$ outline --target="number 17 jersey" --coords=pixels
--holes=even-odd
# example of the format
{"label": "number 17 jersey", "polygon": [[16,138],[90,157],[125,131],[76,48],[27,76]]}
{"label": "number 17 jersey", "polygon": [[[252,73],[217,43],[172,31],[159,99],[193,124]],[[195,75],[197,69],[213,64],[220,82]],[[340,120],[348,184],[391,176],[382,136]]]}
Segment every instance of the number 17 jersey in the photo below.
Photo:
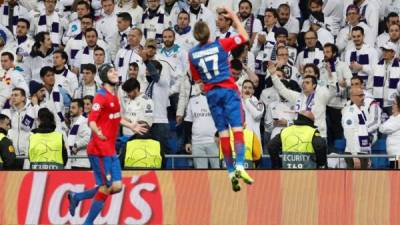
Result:
{"label": "number 17 jersey", "polygon": [[206,91],[211,89],[215,86],[225,87],[230,88],[235,88],[236,86],[231,75],[229,57],[229,53],[232,49],[237,47],[245,42],[244,38],[240,35],[236,35],[228,38],[219,39],[213,42],[208,43],[203,45],[198,45],[191,49],[189,53],[190,70],[194,81],[202,80],[205,85]]}

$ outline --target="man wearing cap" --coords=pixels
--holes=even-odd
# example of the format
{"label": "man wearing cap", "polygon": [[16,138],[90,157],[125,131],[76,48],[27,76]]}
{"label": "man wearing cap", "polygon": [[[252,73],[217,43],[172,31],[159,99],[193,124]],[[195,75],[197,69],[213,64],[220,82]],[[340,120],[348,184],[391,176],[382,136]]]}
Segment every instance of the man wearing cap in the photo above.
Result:
{"label": "man wearing cap", "polygon": [[363,28],[364,29],[365,37],[364,39],[365,43],[372,47],[374,46],[374,44],[376,37],[370,31],[370,27],[364,22],[366,21],[361,21],[361,17],[358,6],[352,4],[347,7],[346,14],[346,22],[347,20],[346,26],[345,26],[340,30],[336,40],[336,44],[339,48],[339,52],[341,53],[354,46],[354,43],[352,42],[352,38],[351,34],[352,28],[358,26]]}
{"label": "man wearing cap", "polygon": [[317,34],[318,40],[322,46],[326,44],[327,43],[334,43],[334,38],[331,32],[324,28],[324,14],[321,12],[312,12],[309,18],[310,24],[310,30],[315,31]]}
{"label": "man wearing cap", "polygon": [[94,198],[88,216],[83,224],[87,225],[92,224],[102,209],[107,198],[111,195],[121,191],[122,187],[120,162],[116,154],[115,143],[117,137],[120,124],[131,129],[136,133],[143,133],[148,131],[143,125],[135,123],[130,123],[120,117],[120,104],[116,92],[116,86],[119,82],[118,75],[112,64],[104,64],[99,69],[99,76],[104,85],[97,93],[94,99],[92,109],[88,117],[88,122],[92,132],[92,137],[87,147],[87,151],[96,182],[97,187],[81,192],[68,192],[69,208],[70,215],[75,216],[75,210],[81,200]]}
{"label": "man wearing cap", "polygon": [[381,47],[383,53],[383,57],[373,68],[373,79],[371,79],[371,83],[369,85],[372,90],[372,95],[374,96],[375,100],[379,102],[385,113],[390,116],[391,114],[391,108],[393,104],[394,99],[400,87],[398,85],[400,77],[400,61],[396,56],[395,58],[397,47],[393,42],[388,42]]}
{"label": "man wearing cap", "polygon": [[[301,111],[298,116],[293,125],[285,128],[268,143],[267,148],[271,157],[272,168],[277,169],[281,168],[290,169],[308,169],[325,168],[327,163],[327,146],[325,140],[321,137],[319,132],[314,125],[314,116],[312,112],[308,111]],[[280,154],[282,154],[282,158],[280,158]]]}

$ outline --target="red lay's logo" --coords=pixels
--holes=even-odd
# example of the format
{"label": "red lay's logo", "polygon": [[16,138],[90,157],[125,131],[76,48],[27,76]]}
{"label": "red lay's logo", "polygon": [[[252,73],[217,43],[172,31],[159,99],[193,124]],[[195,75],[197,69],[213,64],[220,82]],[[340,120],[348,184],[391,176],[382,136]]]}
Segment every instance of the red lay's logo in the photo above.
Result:
{"label": "red lay's logo", "polygon": [[[94,178],[91,171],[87,171],[65,172],[61,171],[53,171],[51,172],[32,172],[27,174],[23,180],[19,191],[18,204],[18,223],[23,224],[82,224],[87,216],[92,201],[91,199],[83,200],[76,209],[76,213],[73,218],[68,211],[68,201],[65,194],[70,190],[78,192],[90,189],[95,186]],[[101,214],[95,219],[95,224],[161,224],[163,220],[162,201],[158,180],[155,172],[150,172],[143,175],[135,175],[123,178],[123,188],[121,192],[108,198]]]}

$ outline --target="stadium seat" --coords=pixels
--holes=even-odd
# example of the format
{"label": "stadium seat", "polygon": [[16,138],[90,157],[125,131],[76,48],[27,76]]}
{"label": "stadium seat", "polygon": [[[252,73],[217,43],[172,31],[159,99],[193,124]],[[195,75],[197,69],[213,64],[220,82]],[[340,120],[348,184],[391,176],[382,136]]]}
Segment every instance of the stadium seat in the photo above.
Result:
{"label": "stadium seat", "polygon": [[336,139],[334,142],[334,146],[337,151],[337,153],[344,153],[346,145],[346,140],[344,139]]}
{"label": "stadium seat", "polygon": [[[372,154],[386,154],[386,139],[378,139],[372,147]],[[387,169],[389,166],[389,162],[388,158],[373,158],[371,159],[372,163],[372,168],[375,169]]]}

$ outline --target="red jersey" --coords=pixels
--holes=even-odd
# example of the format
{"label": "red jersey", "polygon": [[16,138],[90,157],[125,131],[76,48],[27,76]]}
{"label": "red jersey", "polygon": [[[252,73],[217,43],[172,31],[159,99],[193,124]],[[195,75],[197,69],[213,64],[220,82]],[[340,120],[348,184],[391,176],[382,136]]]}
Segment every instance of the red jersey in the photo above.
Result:
{"label": "red jersey", "polygon": [[120,113],[120,105],[119,100],[117,96],[112,94],[104,88],[100,88],[94,97],[92,109],[88,117],[88,123],[94,121],[107,139],[104,141],[98,138],[97,134],[93,133],[90,142],[88,143],[87,150],[88,155],[103,156],[112,156],[116,154],[115,145],[116,139],[118,136],[118,132],[121,118]]}

